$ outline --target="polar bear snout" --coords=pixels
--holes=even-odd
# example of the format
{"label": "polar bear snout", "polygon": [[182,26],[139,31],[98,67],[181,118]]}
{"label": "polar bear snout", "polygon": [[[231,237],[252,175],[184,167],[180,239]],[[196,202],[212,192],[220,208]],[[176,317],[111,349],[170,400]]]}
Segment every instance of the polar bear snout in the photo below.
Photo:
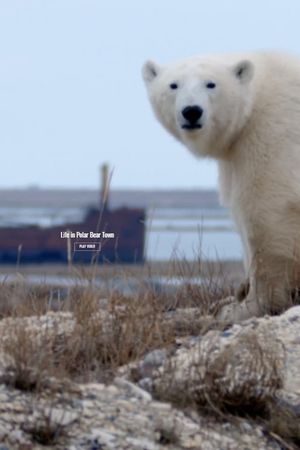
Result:
{"label": "polar bear snout", "polygon": [[182,128],[190,130],[197,129],[201,128],[203,126],[199,122],[203,114],[203,109],[198,105],[190,105],[185,107],[181,110],[181,114],[185,121],[182,125]]}

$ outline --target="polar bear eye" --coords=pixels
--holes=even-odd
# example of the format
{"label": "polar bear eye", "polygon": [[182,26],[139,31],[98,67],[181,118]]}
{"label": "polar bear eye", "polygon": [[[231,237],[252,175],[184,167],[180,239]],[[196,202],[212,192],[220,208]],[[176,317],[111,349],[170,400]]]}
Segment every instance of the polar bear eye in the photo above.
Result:
{"label": "polar bear eye", "polygon": [[208,82],[206,85],[207,88],[210,89],[214,89],[216,86],[217,85],[213,82]]}
{"label": "polar bear eye", "polygon": [[172,83],[169,85],[172,90],[174,90],[178,88],[178,84],[176,83]]}

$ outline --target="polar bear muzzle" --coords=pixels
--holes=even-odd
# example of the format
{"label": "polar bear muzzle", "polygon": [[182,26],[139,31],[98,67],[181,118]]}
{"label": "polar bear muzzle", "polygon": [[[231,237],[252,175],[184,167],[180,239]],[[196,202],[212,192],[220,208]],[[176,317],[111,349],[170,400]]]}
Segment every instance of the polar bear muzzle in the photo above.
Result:
{"label": "polar bear muzzle", "polygon": [[200,106],[196,105],[191,105],[184,107],[181,112],[182,115],[185,120],[185,122],[180,126],[184,129],[191,130],[202,128],[202,126],[200,122],[199,121],[201,118],[203,114],[203,110]]}

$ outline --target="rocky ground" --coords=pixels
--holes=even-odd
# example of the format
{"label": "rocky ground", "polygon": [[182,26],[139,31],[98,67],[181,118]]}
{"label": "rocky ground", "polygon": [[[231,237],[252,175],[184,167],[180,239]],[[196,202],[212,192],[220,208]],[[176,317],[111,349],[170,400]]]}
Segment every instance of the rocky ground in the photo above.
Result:
{"label": "rocky ground", "polygon": [[183,307],[159,308],[156,298],[140,304],[124,299],[96,299],[87,296],[85,300],[68,306],[68,310],[40,311],[35,301],[30,303],[30,308],[10,310],[0,321],[0,450],[69,449],[103,450],[132,449],[140,450],[177,449],[209,450],[228,449],[297,449],[300,444],[300,306],[295,306],[280,316],[249,320],[240,325],[222,328],[207,311],[205,316],[202,307],[187,304]]}

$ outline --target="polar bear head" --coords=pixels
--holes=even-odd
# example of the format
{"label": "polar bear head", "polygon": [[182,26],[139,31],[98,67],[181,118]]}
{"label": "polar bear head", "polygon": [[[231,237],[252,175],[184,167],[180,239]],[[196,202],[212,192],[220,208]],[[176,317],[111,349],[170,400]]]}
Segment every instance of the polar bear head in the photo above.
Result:
{"label": "polar bear head", "polygon": [[228,62],[225,58],[208,58],[194,57],[178,63],[162,66],[152,61],[147,61],[143,67],[143,75],[152,107],[158,119],[169,132],[183,143],[197,156],[209,156],[222,159],[244,126],[251,112],[252,104],[252,81],[255,70],[254,63],[247,59]]}

